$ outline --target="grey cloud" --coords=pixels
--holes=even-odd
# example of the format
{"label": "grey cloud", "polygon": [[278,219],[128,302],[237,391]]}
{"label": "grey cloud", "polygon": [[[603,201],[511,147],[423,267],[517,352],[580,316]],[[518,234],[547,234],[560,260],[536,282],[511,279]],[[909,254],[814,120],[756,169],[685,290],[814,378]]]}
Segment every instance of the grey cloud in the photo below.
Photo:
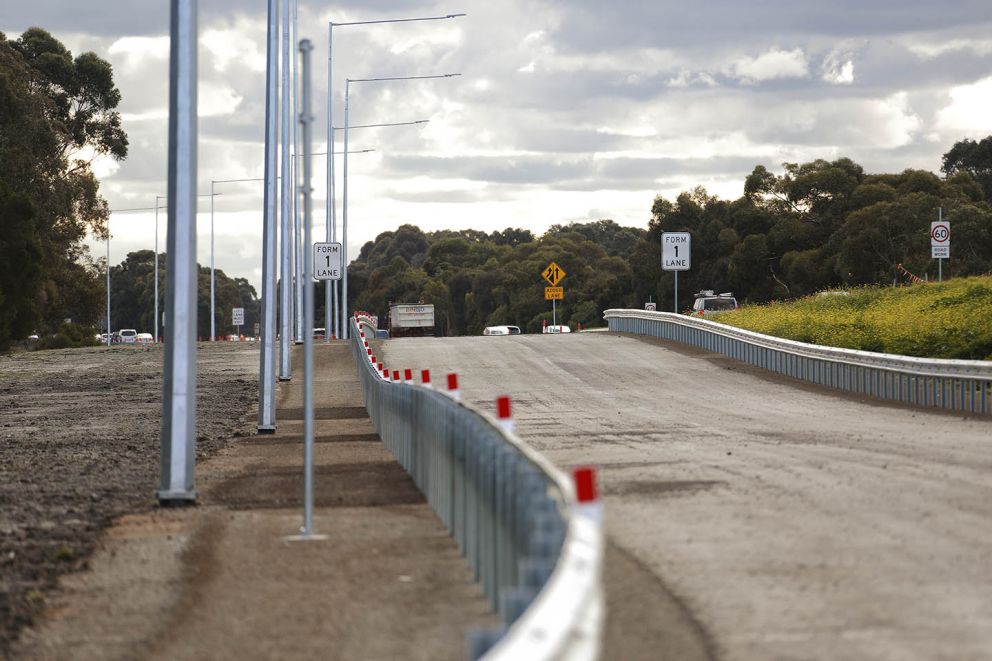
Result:
{"label": "grey cloud", "polygon": [[819,36],[843,37],[888,35],[973,25],[977,19],[989,23],[988,5],[984,0],[962,0],[949,4],[934,3],[928,0],[840,0],[836,2],[796,2],[792,0],[772,0],[758,4],[727,0],[717,0],[693,4],[691,10],[675,0],[644,2],[640,0],[620,0],[607,4],[591,0],[548,0],[547,4],[562,11],[563,20],[554,34],[556,44],[571,52],[589,52],[635,46],[649,46],[703,49],[716,45],[723,47],[733,44],[779,43],[783,40]]}

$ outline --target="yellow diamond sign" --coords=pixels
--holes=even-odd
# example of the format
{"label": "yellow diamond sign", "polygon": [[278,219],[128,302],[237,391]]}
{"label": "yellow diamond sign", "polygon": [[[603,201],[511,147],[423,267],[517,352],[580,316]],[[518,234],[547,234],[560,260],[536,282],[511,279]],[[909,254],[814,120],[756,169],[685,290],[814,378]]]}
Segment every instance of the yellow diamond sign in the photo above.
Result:
{"label": "yellow diamond sign", "polygon": [[550,283],[552,287],[557,286],[560,281],[566,276],[566,272],[556,263],[553,260],[542,273],[542,277]]}

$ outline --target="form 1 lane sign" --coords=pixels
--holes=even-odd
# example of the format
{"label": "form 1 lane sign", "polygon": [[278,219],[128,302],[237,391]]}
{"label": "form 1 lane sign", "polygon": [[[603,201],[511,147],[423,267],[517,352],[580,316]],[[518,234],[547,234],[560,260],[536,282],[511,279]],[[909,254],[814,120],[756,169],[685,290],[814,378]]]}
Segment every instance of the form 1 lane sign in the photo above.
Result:
{"label": "form 1 lane sign", "polygon": [[340,280],[342,276],[342,258],[341,243],[333,242],[335,243],[314,243],[313,250],[313,278],[317,280]]}
{"label": "form 1 lane sign", "polygon": [[691,264],[691,235],[687,232],[668,232],[662,234],[662,266],[665,271],[681,271],[690,270]]}

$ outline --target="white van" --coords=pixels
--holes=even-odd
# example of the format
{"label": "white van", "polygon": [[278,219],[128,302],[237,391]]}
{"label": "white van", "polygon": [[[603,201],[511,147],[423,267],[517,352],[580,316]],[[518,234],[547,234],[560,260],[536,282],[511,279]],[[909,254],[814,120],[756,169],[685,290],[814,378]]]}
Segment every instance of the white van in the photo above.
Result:
{"label": "white van", "polygon": [[571,332],[570,327],[566,325],[548,325],[544,327],[543,334],[566,334]]}
{"label": "white van", "polygon": [[135,343],[138,332],[134,329],[120,329],[115,335],[112,342],[121,343]]}

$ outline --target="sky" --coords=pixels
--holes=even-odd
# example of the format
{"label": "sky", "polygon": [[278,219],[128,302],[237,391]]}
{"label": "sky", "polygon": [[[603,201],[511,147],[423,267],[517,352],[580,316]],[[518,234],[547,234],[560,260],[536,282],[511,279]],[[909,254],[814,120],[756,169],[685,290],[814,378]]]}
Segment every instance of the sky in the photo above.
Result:
{"label": "sky", "polygon": [[[460,77],[415,81],[352,83],[350,125],[430,120],[418,126],[350,130],[349,150],[376,150],[349,155],[349,256],[378,234],[410,222],[426,230],[466,228],[493,231],[513,226],[543,233],[552,224],[613,218],[617,223],[646,228],[656,195],[671,198],[700,185],[716,196],[732,199],[742,195],[744,178],[758,165],[782,172],[781,163],[850,157],[870,172],[899,172],[912,167],[938,172],[942,154],[958,140],[992,135],[992,7],[985,0],[368,0],[363,3],[298,1],[298,36],[313,44],[314,153],[326,152],[328,23],[466,14],[465,18],[333,28],[333,125],[343,126],[345,79],[461,73]],[[163,0],[58,0],[7,3],[0,14],[0,29],[11,38],[36,25],[50,31],[75,54],[93,51],[111,63],[123,98],[119,110],[130,139],[130,156],[123,162],[94,160],[93,167],[113,212],[111,219],[111,263],[119,263],[130,250],[153,249],[155,197],[166,195],[169,3]],[[263,177],[267,2],[217,0],[199,3],[198,176],[200,193],[211,193],[211,182]],[[215,266],[232,277],[246,277],[258,288],[261,280],[262,182],[213,183]],[[315,241],[325,236],[326,157],[315,157],[313,163]],[[210,197],[201,198],[198,217],[198,261],[210,265]],[[338,220],[341,218],[342,156],[336,161]],[[165,251],[166,211],[159,212],[159,249]],[[94,256],[104,256],[106,245],[93,243]]]}

